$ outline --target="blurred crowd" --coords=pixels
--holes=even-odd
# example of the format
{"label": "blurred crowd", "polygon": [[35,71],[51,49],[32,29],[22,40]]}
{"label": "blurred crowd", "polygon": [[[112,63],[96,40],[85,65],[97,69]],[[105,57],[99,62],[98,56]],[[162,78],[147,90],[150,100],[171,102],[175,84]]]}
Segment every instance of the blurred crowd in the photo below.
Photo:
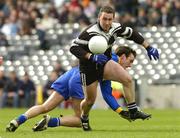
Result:
{"label": "blurred crowd", "polygon": [[[52,83],[61,75],[66,71],[62,68],[62,67],[59,61],[56,61],[55,66],[54,64],[54,69],[49,75],[47,82],[43,85],[41,89],[37,90],[39,89],[37,88],[41,86],[36,86],[36,85],[30,77],[27,71],[21,78],[20,78],[15,71],[11,71],[7,74],[5,74],[3,70],[0,70],[0,108],[11,107],[17,108],[20,107],[29,107],[35,104],[40,104],[46,100],[53,91],[51,88],[50,89]],[[42,101],[38,101],[38,99],[42,99]],[[40,95],[38,94],[36,93],[40,93]]]}
{"label": "blurred crowd", "polygon": [[36,34],[40,42],[40,49],[47,49],[46,33],[48,29],[52,28],[53,24],[79,23],[82,29],[83,28],[96,21],[97,14],[99,9],[104,5],[110,5],[115,8],[116,12],[115,20],[127,26],[134,27],[163,26],[167,27],[170,26],[176,26],[180,24],[180,0],[105,0],[107,1],[101,0],[35,0],[1,0],[0,3],[0,46],[7,46],[9,45],[6,37],[9,36],[13,37],[17,35],[21,36],[28,35]]}
{"label": "blurred crowd", "polygon": [[40,0],[36,1],[30,0],[0,0],[0,30],[3,34],[7,35],[11,35],[13,36],[18,34],[21,35],[28,35],[32,34],[32,30],[40,31],[38,33],[39,37],[42,37],[43,33],[41,32],[50,27],[55,18],[60,24],[71,23],[78,23],[82,25],[80,26],[88,25],[96,20],[98,9],[106,4],[111,5],[115,8],[116,12],[116,20],[123,24],[128,25],[133,27],[138,26],[142,27],[145,26],[151,26],[155,25],[166,26],[178,25],[180,22],[180,0],[105,0],[107,1],[101,0],[53,0],[45,1],[45,0],[41,2]]}

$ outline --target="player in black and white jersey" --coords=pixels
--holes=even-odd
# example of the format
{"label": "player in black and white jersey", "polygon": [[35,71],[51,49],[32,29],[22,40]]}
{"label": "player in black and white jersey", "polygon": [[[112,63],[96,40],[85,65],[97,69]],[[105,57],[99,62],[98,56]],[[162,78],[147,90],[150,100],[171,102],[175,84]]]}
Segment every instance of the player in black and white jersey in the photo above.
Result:
{"label": "player in black and white jersey", "polygon": [[[85,99],[81,103],[81,110],[82,108],[81,118],[83,129],[87,131],[91,129],[89,125],[89,120],[88,116],[91,108],[95,101],[96,97],[98,81],[103,79],[117,81],[122,83],[124,87],[125,97],[127,101],[131,120],[142,119],[148,119],[151,115],[143,113],[144,112],[139,111],[135,102],[135,93],[132,84],[132,79],[130,75],[118,64],[111,60],[111,45],[113,44],[117,37],[122,37],[127,39],[132,40],[136,43],[142,45],[147,51],[149,57],[151,61],[152,57],[156,60],[160,57],[157,49],[150,46],[148,42],[137,32],[130,27],[126,27],[118,23],[113,22],[114,17],[115,13],[114,9],[109,6],[105,6],[101,8],[98,17],[98,21],[94,24],[91,25],[85,29],[73,43],[70,49],[71,53],[75,55],[80,61],[80,68],[81,76],[84,87],[85,95]],[[102,35],[107,39],[109,47],[104,54],[98,54],[96,55],[91,52],[88,47],[88,42],[92,36],[96,35]]]}

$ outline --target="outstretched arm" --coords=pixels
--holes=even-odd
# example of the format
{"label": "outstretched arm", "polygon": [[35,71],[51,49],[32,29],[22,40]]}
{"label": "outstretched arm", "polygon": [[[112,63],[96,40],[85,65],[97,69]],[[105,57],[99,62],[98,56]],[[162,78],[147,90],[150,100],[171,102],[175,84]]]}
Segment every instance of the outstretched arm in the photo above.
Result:
{"label": "outstretched arm", "polygon": [[106,102],[110,107],[110,108],[116,112],[120,113],[122,110],[122,108],[118,103],[115,98],[112,94],[111,81],[107,80],[100,82],[100,86],[102,94],[103,97]]}
{"label": "outstretched arm", "polygon": [[159,54],[158,50],[150,45],[139,32],[136,31],[136,30],[129,27],[124,26],[120,24],[119,28],[118,26],[114,33],[115,34],[120,37],[127,38],[125,39],[131,40],[138,44],[142,45],[147,51],[147,54],[151,61],[154,57],[154,60],[158,60],[159,58]]}
{"label": "outstretched arm", "polygon": [[131,121],[129,114],[129,111],[126,111],[122,109],[122,108],[118,103],[115,98],[112,94],[111,81],[107,80],[103,81],[101,81],[100,84],[101,90],[103,97],[106,102],[111,108],[113,110],[118,113],[121,117],[129,121],[130,123]]}

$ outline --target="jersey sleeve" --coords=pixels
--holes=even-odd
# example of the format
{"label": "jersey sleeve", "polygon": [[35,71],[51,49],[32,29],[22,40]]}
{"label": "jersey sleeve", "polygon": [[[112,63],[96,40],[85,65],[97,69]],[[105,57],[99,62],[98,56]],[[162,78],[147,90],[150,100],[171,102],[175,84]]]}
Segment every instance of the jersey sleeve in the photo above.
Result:
{"label": "jersey sleeve", "polygon": [[117,23],[116,25],[115,23],[115,28],[113,32],[113,35],[117,37],[122,37],[129,40],[133,40],[134,42],[138,44],[142,44],[144,41],[144,39],[141,34],[134,29],[130,28],[132,27],[127,27]]}
{"label": "jersey sleeve", "polygon": [[89,52],[90,52],[88,45],[89,41],[92,36],[90,36],[90,35],[87,31],[88,28],[82,32],[77,38],[73,40],[70,50],[70,52],[74,55],[79,59],[82,60],[87,60],[85,57],[85,55]]}
{"label": "jersey sleeve", "polygon": [[102,94],[102,95],[105,101],[110,107],[112,110],[116,111],[116,108],[117,110],[120,106],[113,95],[112,94],[111,81],[107,80],[103,81],[100,82],[100,86]]}

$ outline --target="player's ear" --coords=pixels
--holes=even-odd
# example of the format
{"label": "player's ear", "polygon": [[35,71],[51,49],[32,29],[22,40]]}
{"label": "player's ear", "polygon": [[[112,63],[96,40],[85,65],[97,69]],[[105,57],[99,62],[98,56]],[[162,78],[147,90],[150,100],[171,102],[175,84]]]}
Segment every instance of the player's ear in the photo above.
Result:
{"label": "player's ear", "polygon": [[122,56],[122,61],[124,62],[126,59],[126,55],[124,53]]}
{"label": "player's ear", "polygon": [[126,55],[124,54],[120,56],[119,59],[119,64],[123,64],[124,63],[126,59]]}

